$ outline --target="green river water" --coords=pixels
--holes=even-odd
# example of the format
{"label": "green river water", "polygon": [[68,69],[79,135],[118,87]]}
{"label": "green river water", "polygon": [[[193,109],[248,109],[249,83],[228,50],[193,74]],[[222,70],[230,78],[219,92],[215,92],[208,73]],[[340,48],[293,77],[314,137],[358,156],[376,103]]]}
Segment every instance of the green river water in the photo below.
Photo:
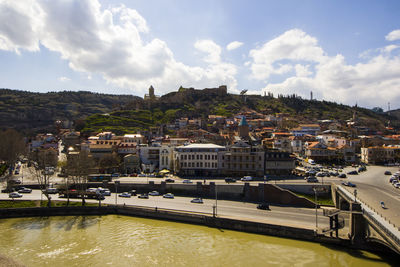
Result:
{"label": "green river water", "polygon": [[105,216],[32,218],[0,219],[0,253],[27,266],[156,266],[311,266],[316,267],[325,266],[394,266],[395,261],[368,252],[330,247],[314,243],[232,231],[179,223],[113,215]]}

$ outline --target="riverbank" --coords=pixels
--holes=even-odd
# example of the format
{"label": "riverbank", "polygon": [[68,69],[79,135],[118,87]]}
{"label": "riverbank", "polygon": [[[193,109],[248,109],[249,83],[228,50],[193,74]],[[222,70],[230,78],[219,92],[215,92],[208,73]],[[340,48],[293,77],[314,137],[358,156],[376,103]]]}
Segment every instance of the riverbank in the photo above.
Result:
{"label": "riverbank", "polygon": [[48,207],[16,208],[0,209],[0,218],[37,217],[62,216],[108,215],[112,214],[173,221],[187,223],[202,225],[210,227],[240,231],[259,234],[303,240],[351,247],[350,241],[347,239],[328,237],[316,233],[315,230],[305,227],[297,227],[293,225],[279,225],[245,220],[240,218],[222,217],[217,217],[206,213],[182,211],[166,209],[154,208],[137,206],[113,205],[99,207],[89,206],[83,207],[79,206],[73,207]]}

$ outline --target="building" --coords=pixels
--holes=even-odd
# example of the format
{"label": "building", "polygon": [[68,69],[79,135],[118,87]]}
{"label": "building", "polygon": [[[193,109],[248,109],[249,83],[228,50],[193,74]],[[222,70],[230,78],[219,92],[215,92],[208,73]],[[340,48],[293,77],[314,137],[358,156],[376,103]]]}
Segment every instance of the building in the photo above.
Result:
{"label": "building", "polygon": [[398,156],[400,153],[400,147],[398,146],[376,146],[374,147],[365,147],[361,148],[361,161],[368,164],[378,164],[376,165],[383,164],[399,162],[399,158]]}
{"label": "building", "polygon": [[272,175],[290,175],[295,168],[295,157],[290,154],[291,153],[280,151],[269,151],[265,152],[265,174]]}
{"label": "building", "polygon": [[311,135],[315,136],[320,131],[320,127],[319,124],[300,124],[299,127],[291,129],[291,133],[295,136]]}
{"label": "building", "polygon": [[249,126],[246,120],[246,117],[244,116],[243,115],[238,125],[238,136],[243,139],[245,139],[249,137]]}
{"label": "building", "polygon": [[226,150],[219,153],[220,170],[223,175],[238,177],[247,176],[264,176],[264,149],[260,146],[252,146],[242,141],[240,141],[228,147],[227,146]]}
{"label": "building", "polygon": [[191,144],[189,145],[176,147],[174,151],[175,167],[175,172],[180,175],[187,176],[214,176],[218,175],[218,152],[225,151],[225,147],[213,144]]}

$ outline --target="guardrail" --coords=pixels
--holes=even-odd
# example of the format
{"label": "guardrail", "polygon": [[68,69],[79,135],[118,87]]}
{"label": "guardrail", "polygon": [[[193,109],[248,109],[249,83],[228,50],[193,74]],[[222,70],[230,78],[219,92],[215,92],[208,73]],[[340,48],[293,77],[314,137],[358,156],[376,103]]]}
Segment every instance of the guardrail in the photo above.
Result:
{"label": "guardrail", "polygon": [[[341,192],[348,197],[348,198],[353,199],[353,198],[361,204],[362,213],[369,219],[384,231],[400,248],[400,233],[399,231],[400,229],[396,227],[397,226],[381,214],[377,212],[374,208],[370,206],[359,197],[342,188],[341,186],[337,186],[337,190]],[[379,219],[383,220],[386,223],[381,222]],[[385,225],[385,223],[388,224],[389,225]],[[389,229],[392,228],[394,229]]]}

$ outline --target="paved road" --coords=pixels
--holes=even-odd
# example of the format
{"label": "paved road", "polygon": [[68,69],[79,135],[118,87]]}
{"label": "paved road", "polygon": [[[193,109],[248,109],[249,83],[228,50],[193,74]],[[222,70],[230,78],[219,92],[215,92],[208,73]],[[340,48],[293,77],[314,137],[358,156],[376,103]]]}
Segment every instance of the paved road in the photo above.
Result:
{"label": "paved road", "polygon": [[[387,169],[393,173],[399,170],[399,167],[369,166],[367,166],[367,171],[356,175],[349,176],[348,180],[356,184],[357,194],[357,199],[361,200],[365,204],[366,204],[397,227],[400,227],[400,190],[393,187],[389,182],[390,175],[383,175]],[[384,201],[387,209],[382,209],[380,205],[380,201]],[[354,188],[347,188],[348,192],[354,193]]]}
{"label": "paved road", "polygon": [[[297,226],[309,229],[315,229],[315,209],[270,206],[270,211],[256,209],[256,204],[252,203],[239,202],[235,201],[217,201],[217,212],[218,216],[223,216],[260,222],[293,226]],[[212,214],[215,203],[215,199],[204,199],[204,204],[189,203],[192,198],[182,197],[176,197],[173,199],[167,199],[160,196],[150,196],[150,199],[140,199],[137,197],[125,198],[117,197],[117,204],[135,205],[187,211],[199,212],[203,212]],[[320,228],[327,228],[329,225],[329,218],[323,217],[321,208],[318,211],[318,224]],[[39,190],[33,190],[32,194],[24,194],[23,199],[40,199],[41,195]],[[115,194],[113,194],[101,202],[115,205]],[[0,193],[0,199],[9,199],[8,194]],[[53,195],[51,199],[58,200],[58,195]],[[98,202],[94,200],[87,200],[90,202]],[[65,198],[60,199],[65,201]]]}

